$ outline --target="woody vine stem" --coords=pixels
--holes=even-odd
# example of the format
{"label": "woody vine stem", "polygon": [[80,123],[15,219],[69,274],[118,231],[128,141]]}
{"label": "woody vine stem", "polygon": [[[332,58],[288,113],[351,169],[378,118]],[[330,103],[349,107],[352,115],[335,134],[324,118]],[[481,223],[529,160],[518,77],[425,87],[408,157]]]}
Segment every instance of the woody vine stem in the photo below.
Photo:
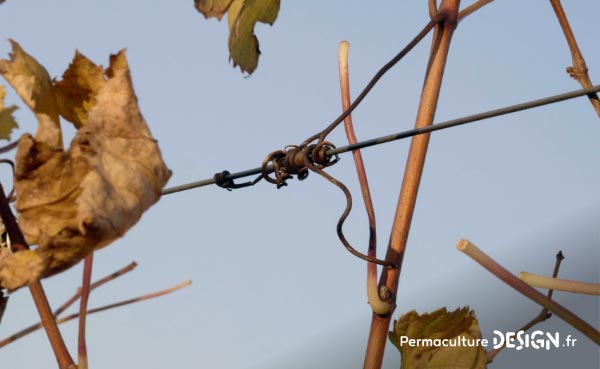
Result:
{"label": "woody vine stem", "polygon": [[[395,304],[403,258],[426,155],[430,134],[426,133],[412,138],[409,152],[387,252],[386,260],[396,264],[398,268],[383,267],[379,287],[385,286],[390,293],[388,303]],[[436,23],[427,71],[417,115],[415,126],[417,128],[428,126],[433,123],[443,75],[451,39],[458,20],[458,12],[460,0],[442,0],[439,8],[432,18]],[[371,326],[365,356],[364,369],[380,369],[382,364],[384,351],[393,310],[384,315],[372,314]]]}
{"label": "woody vine stem", "polygon": [[[76,368],[74,362],[67,349],[56,323],[45,293],[40,281],[29,284],[29,288],[40,316],[44,328],[46,332],[60,369],[69,369]],[[9,236],[12,241],[12,247],[16,250],[23,250],[29,248],[11,210],[2,185],[0,183],[0,216],[7,230]]]}

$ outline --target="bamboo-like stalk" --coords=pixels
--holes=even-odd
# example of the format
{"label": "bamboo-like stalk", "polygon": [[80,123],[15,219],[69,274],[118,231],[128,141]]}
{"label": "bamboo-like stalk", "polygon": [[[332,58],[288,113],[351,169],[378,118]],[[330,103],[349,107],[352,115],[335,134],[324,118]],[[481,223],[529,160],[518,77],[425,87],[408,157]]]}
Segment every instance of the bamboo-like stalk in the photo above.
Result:
{"label": "bamboo-like stalk", "polygon": [[[29,289],[39,314],[43,326],[46,332],[60,369],[71,369],[76,367],[67,349],[56,323],[45,293],[40,281],[29,284]],[[28,249],[28,246],[11,210],[2,185],[0,183],[0,214],[12,243],[14,250],[19,250]]]}
{"label": "bamboo-like stalk", "polygon": [[469,256],[497,277],[527,297],[539,304],[565,321],[581,332],[597,344],[600,344],[600,332],[576,315],[556,302],[548,298],[532,287],[512,274],[499,264],[492,259],[475,245],[466,240],[460,240],[457,244],[457,248]]}
{"label": "bamboo-like stalk", "polygon": [[[517,330],[515,331],[527,331],[537,324],[549,319],[552,315],[548,310],[548,309],[544,307],[537,316]],[[507,342],[503,342],[501,346],[494,348],[486,353],[486,359],[488,364],[492,362],[498,353],[505,348]],[[564,257],[561,250],[559,251],[556,256],[554,269],[552,274],[555,279],[558,275],[559,269],[561,264]],[[552,299],[553,294],[554,290],[550,289],[546,295],[548,299]]]}
{"label": "bamboo-like stalk", "polygon": [[[424,164],[429,140],[429,133],[413,137],[410,148],[388,248],[386,260],[397,264],[398,268],[383,267],[379,286],[385,286],[391,294],[391,300],[395,302],[403,258]],[[423,88],[415,125],[417,128],[431,125],[435,115],[442,79],[452,35],[457,23],[458,11],[460,0],[443,0],[434,19],[438,22],[431,52],[429,65],[425,82]],[[392,314],[384,315],[373,314],[363,369],[380,369],[382,364],[385,346],[387,339],[389,326]]]}
{"label": "bamboo-like stalk", "polygon": [[525,272],[520,272],[518,277],[529,285],[533,287],[556,290],[582,294],[584,294],[600,296],[600,284],[569,280],[549,277]]}

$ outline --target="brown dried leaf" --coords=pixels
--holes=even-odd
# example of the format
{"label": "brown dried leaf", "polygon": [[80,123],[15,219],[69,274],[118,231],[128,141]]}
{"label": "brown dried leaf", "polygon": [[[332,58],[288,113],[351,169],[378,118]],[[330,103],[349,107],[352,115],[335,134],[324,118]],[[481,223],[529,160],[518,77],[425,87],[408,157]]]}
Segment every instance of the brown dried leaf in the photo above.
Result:
{"label": "brown dried leaf", "polygon": [[19,223],[28,243],[39,245],[35,250],[17,252],[6,258],[0,266],[0,282],[3,287],[13,290],[42,277],[50,276],[71,267],[92,251],[103,247],[120,237],[139,220],[143,213],[161,197],[161,191],[171,174],[162,159],[157,143],[153,138],[138,108],[124,51],[115,56],[111,56],[110,65],[106,72],[109,77],[95,95],[95,103],[87,112],[87,124],[79,129],[68,151],[50,149],[30,135],[24,135],[18,145],[15,169],[16,208],[19,213]]}

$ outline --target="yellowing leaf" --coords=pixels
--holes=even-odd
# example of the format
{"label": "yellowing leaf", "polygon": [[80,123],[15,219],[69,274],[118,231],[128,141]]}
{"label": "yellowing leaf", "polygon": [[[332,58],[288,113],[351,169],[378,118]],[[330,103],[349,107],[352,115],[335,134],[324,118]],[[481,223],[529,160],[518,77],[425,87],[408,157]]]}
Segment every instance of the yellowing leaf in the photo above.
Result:
{"label": "yellowing leaf", "polygon": [[241,10],[244,4],[244,0],[235,0],[231,5],[229,8],[228,13],[228,26],[231,31],[232,27],[236,21]]}
{"label": "yellowing leaf", "polygon": [[204,16],[206,18],[216,17],[219,20],[221,20],[225,12],[227,11],[233,0],[195,0],[194,2],[197,10],[201,12]]}
{"label": "yellowing leaf", "polygon": [[38,121],[38,128],[36,132],[36,139],[50,148],[59,149],[63,148],[59,119],[59,115],[50,77],[46,69],[20,47],[18,43],[10,40],[12,47],[12,52],[10,55],[10,60],[0,60],[0,73],[11,85],[17,93],[34,113]]}
{"label": "yellowing leaf", "polygon": [[16,121],[13,116],[13,112],[18,108],[16,106],[4,107],[4,99],[6,92],[4,86],[0,85],[0,139],[10,140],[10,134],[14,128],[18,128]]}
{"label": "yellowing leaf", "polygon": [[161,197],[161,191],[171,174],[162,159],[159,148],[139,110],[124,51],[110,58],[110,66],[105,72],[109,77],[95,95],[95,102],[87,111],[87,124],[80,128],[67,151],[50,149],[30,135],[24,135],[19,142],[15,166],[15,188],[17,195],[15,206],[19,214],[19,223],[28,243],[38,245],[37,249],[16,252],[4,258],[0,264],[0,286],[13,290],[40,278],[50,276],[71,267],[92,251],[104,247],[123,235],[139,220],[143,213]]}
{"label": "yellowing leaf", "polygon": [[254,33],[254,28],[257,22],[267,23],[272,25],[277,17],[280,5],[280,0],[245,0],[241,9],[230,29],[229,45],[230,57],[233,61],[234,67],[239,65],[242,71],[251,73],[256,69],[260,52],[258,40]]}
{"label": "yellowing leaf", "polygon": [[474,312],[465,307],[448,313],[444,307],[433,312],[420,315],[414,311],[404,314],[394,324],[394,329],[389,335],[390,341],[401,351],[401,369],[486,369],[485,351],[481,343],[481,333]]}
{"label": "yellowing leaf", "polygon": [[280,6],[280,0],[224,0],[220,1],[216,0],[195,0],[195,7],[207,18],[214,16],[220,20],[223,16],[225,12],[228,12],[228,23],[230,32],[228,44],[230,54],[230,58],[233,62],[234,67],[239,65],[241,70],[250,74],[256,69],[260,52],[258,40],[254,33],[254,29],[257,22],[266,23],[272,25],[277,18]]}
{"label": "yellowing leaf", "polygon": [[96,103],[96,95],[105,82],[104,73],[103,69],[78,52],[76,52],[75,57],[69,67],[64,73],[62,79],[54,85],[59,114],[79,128],[87,123],[87,112]]}

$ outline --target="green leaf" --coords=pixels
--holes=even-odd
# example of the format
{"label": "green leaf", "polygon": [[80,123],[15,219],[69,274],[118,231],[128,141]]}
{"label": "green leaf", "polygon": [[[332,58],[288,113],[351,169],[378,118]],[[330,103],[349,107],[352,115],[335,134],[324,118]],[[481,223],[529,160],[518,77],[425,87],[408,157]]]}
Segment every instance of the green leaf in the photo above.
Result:
{"label": "green leaf", "polygon": [[[394,324],[394,331],[390,332],[389,337],[391,341],[401,352],[401,369],[486,369],[485,351],[480,340],[475,347],[476,339],[481,339],[481,333],[474,312],[467,307],[448,312],[445,307],[430,313],[420,315],[413,310],[403,315]],[[412,346],[408,339],[414,339]]]}
{"label": "green leaf", "polygon": [[212,17],[216,17],[220,20],[227,11],[228,13],[228,22],[230,34],[228,43],[230,55],[230,60],[232,60],[234,67],[239,66],[242,71],[251,74],[256,69],[260,52],[259,43],[254,31],[255,26],[259,22],[271,25],[276,21],[280,7],[280,0],[195,0],[195,7],[207,18]]}
{"label": "green leaf", "polygon": [[18,128],[18,125],[16,121],[13,116],[13,112],[18,108],[13,105],[8,107],[4,107],[4,99],[6,92],[4,86],[0,85],[0,139],[10,140],[10,136],[13,129]]}

